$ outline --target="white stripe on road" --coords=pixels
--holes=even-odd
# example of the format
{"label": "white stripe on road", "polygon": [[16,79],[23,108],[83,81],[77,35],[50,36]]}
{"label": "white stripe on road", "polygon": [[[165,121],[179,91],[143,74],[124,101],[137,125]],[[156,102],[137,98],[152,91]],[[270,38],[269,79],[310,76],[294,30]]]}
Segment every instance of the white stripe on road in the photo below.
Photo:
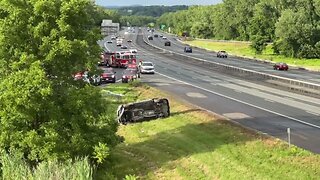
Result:
{"label": "white stripe on road", "polygon": [[241,100],[235,99],[235,98],[224,95],[210,90],[197,86],[183,81],[177,79],[160,73],[159,72],[155,72],[160,75],[168,78],[191,86],[208,92],[225,98],[241,103],[258,109],[274,114],[300,123],[306,125],[319,129],[320,129],[320,126],[300,120],[296,118],[285,115],[268,109],[251,104],[247,102],[245,102]]}

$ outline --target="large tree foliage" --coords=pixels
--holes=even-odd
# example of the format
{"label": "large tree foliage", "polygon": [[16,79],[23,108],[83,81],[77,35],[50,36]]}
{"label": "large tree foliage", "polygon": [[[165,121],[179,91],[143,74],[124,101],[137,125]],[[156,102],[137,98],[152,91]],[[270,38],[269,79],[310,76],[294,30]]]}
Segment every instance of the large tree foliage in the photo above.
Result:
{"label": "large tree foliage", "polygon": [[158,19],[157,24],[160,25],[164,24],[168,28],[170,27],[171,31],[178,34],[185,31],[190,32],[191,36],[202,38],[212,38],[230,40],[252,40],[252,49],[255,49],[257,53],[261,53],[264,49],[267,42],[274,42],[274,47],[275,53],[280,53],[288,56],[310,58],[320,58],[319,50],[320,44],[320,16],[319,14],[320,4],[319,0],[224,0],[223,3],[211,6],[191,7],[187,10],[180,11],[173,13],[169,13],[165,14]]}
{"label": "large tree foliage", "polygon": [[1,0],[0,5],[0,139],[0,149],[18,152],[31,161],[36,162],[40,160],[73,158],[77,156],[90,156],[94,154],[95,147],[112,147],[118,142],[118,138],[115,134],[118,124],[108,117],[105,101],[101,97],[99,90],[79,82],[75,82],[71,75],[75,72],[89,68],[94,71],[94,65],[97,60],[100,49],[96,42],[100,38],[99,30],[95,25],[97,21],[96,16],[97,11],[92,1],[88,0],[58,0],[54,1],[36,0]]}

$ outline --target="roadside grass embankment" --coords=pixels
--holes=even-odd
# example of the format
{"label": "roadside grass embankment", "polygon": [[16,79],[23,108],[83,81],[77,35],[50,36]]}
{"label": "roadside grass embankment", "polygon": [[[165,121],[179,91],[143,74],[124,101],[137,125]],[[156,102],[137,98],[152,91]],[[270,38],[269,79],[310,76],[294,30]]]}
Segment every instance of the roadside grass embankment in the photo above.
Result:
{"label": "roadside grass embankment", "polygon": [[[106,91],[123,92],[124,97],[120,102],[114,101],[114,107],[122,102],[127,102],[158,97],[165,97],[169,99],[171,108],[171,116],[168,118],[133,124],[119,126],[118,134],[124,137],[125,141],[117,146],[111,153],[107,163],[101,166],[99,170],[97,179],[122,179],[127,175],[134,175],[141,179],[260,179],[318,179],[320,176],[320,156],[293,146],[290,150],[287,144],[279,140],[257,134],[233,124],[229,121],[221,119],[220,117],[197,108],[181,100],[177,99],[173,96],[142,84],[135,84],[135,86],[119,84],[107,86]],[[115,114],[115,109],[113,109],[113,114]]]}
{"label": "roadside grass embankment", "polygon": [[311,70],[315,70],[320,71],[320,59],[302,59],[286,57],[282,55],[277,55],[273,53],[272,45],[267,45],[266,49],[261,53],[263,54],[256,54],[254,50],[250,48],[250,44],[246,42],[228,42],[197,40],[194,40],[190,41],[186,41],[187,44],[201,48],[202,48],[215,51],[224,50],[233,55],[244,57],[247,57],[253,59],[269,60],[275,63],[278,62],[284,62],[292,66],[303,67]]}

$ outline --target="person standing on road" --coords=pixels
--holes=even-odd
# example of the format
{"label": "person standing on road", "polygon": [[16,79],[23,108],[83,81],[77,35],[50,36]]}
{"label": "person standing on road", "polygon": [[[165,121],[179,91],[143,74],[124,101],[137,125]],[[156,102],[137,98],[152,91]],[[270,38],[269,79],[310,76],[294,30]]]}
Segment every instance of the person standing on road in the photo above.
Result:
{"label": "person standing on road", "polygon": [[138,66],[138,76],[140,79],[141,73],[142,59],[141,61],[140,59]]}

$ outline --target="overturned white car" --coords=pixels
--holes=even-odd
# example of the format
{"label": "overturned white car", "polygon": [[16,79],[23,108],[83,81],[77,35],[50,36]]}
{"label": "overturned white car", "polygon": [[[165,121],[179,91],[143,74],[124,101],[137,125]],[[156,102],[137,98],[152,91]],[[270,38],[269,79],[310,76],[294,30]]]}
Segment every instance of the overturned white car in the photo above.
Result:
{"label": "overturned white car", "polygon": [[155,98],[157,99],[152,99],[124,105],[120,105],[118,108],[117,113],[118,119],[117,117],[118,122],[124,124],[138,122],[154,119],[160,118],[164,118],[170,116],[170,108],[168,99],[164,98],[159,99]]}

